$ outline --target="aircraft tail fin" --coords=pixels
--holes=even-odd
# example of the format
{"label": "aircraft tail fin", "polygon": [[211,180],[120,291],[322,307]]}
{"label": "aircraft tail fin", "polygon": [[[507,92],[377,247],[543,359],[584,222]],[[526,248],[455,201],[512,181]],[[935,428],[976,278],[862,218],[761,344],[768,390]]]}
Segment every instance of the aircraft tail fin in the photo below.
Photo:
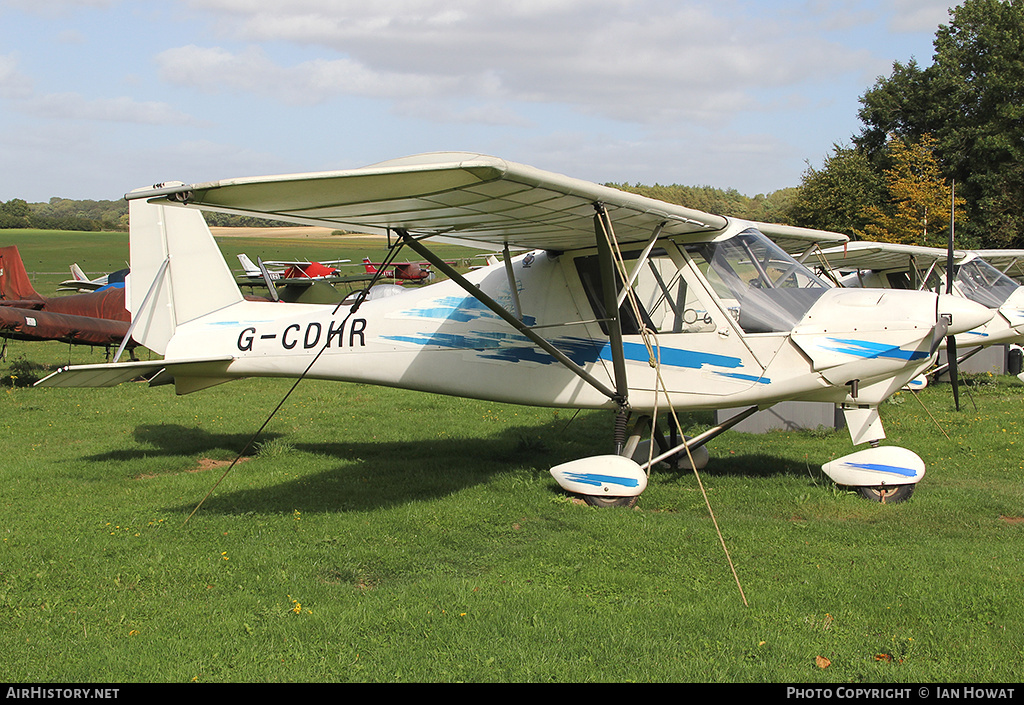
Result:
{"label": "aircraft tail fin", "polygon": [[377,273],[378,269],[372,265],[370,258],[364,258],[363,261],[364,266],[367,273]]}
{"label": "aircraft tail fin", "polygon": [[43,297],[36,292],[31,284],[30,280],[19,252],[17,246],[0,247],[0,299],[9,300],[29,300],[42,301]]}
{"label": "aircraft tail fin", "polygon": [[133,319],[133,338],[149,349],[164,355],[168,343],[178,326],[244,299],[200,211],[178,207],[155,204],[139,199],[130,200],[130,272],[127,283],[126,302]]}
{"label": "aircraft tail fin", "polygon": [[80,267],[77,263],[73,263],[70,267],[72,277],[75,281],[84,282],[89,281],[89,278]]}
{"label": "aircraft tail fin", "polygon": [[245,274],[251,276],[261,276],[261,271],[258,266],[251,261],[246,254],[242,253],[237,255],[238,259],[242,266]]}

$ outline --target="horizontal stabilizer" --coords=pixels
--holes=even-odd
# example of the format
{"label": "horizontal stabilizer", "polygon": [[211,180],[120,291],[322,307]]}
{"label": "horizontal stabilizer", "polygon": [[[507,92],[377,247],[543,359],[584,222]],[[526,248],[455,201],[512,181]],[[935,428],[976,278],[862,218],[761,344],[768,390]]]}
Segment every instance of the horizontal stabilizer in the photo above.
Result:
{"label": "horizontal stabilizer", "polygon": [[71,366],[64,367],[39,381],[33,386],[56,387],[111,387],[140,377],[149,379],[165,369],[170,375],[181,374],[190,377],[223,377],[226,367],[234,359],[228,355],[224,357],[187,360],[170,362],[162,360]]}

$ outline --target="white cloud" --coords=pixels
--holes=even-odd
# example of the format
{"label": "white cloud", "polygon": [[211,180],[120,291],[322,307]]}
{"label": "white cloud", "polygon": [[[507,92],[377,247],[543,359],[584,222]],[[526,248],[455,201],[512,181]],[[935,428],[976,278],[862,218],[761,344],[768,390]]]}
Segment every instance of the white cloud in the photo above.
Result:
{"label": "white cloud", "polygon": [[12,55],[0,55],[0,98],[23,98],[32,94],[32,81],[18,69],[18,60]]}
{"label": "white cloud", "polygon": [[894,13],[889,25],[893,32],[935,32],[941,24],[949,24],[950,18],[949,9],[959,3],[951,3],[946,0],[892,0],[891,7]]}
{"label": "white cloud", "polygon": [[[436,100],[470,100],[493,106],[496,101],[569,105],[581,113],[634,123],[665,124],[682,121],[721,125],[737,110],[770,110],[757,96],[763,89],[785,87],[792,89],[830,79],[837,73],[861,71],[870,57],[808,34],[796,37],[785,20],[762,17],[740,21],[729,12],[730,3],[677,5],[666,0],[602,0],[559,2],[496,3],[479,0],[381,0],[375,3],[304,0],[288,3],[230,0],[205,0],[192,6],[218,15],[220,31],[251,46],[241,51],[190,46],[166,51],[159,57],[163,78],[179,85],[190,84],[207,91],[230,89],[277,96],[290,103],[314,103],[345,94],[401,101],[431,96]],[[282,42],[308,50],[329,50],[335,57],[289,64],[254,47],[255,42]]]}
{"label": "white cloud", "polygon": [[106,9],[116,4],[117,0],[47,0],[43,2],[36,0],[3,0],[7,9],[15,9],[50,18],[66,16],[75,11],[83,9],[89,10]]}
{"label": "white cloud", "polygon": [[[0,11],[14,40],[0,54],[0,119],[8,136],[43,127],[79,136],[72,151],[53,141],[51,153],[29,159],[28,142],[18,149],[24,163],[46,164],[57,184],[71,172],[70,158],[109,154],[82,167],[86,172],[105,159],[128,185],[153,179],[201,179],[209,163],[209,176],[355,166],[407,153],[449,148],[479,150],[587,179],[707,183],[757,192],[797,183],[807,155],[818,156],[856,127],[856,96],[895,61],[922,52],[945,10],[923,0],[818,0],[527,0],[511,3],[477,0],[174,0],[144,11],[118,0],[9,0]],[[247,152],[244,145],[257,145],[265,153]]]}
{"label": "white cloud", "polygon": [[136,123],[153,125],[162,124],[185,124],[194,122],[188,115],[163,102],[139,101],[124,96],[113,98],[88,98],[77,92],[39,94],[35,93],[31,79],[19,70],[17,59],[12,55],[0,55],[0,99],[6,99],[8,106],[12,111],[43,118],[62,120],[81,120]]}
{"label": "white cloud", "polygon": [[347,59],[317,59],[289,66],[276,65],[261,48],[253,46],[237,54],[215,47],[207,48],[191,45],[164,51],[156,57],[162,79],[172,84],[191,86],[210,93],[219,93],[227,90],[276,97],[287,103],[305,105],[316,104],[333,97],[345,95],[393,99],[435,95],[450,92],[458,78],[395,72],[377,72],[360,63]]}
{"label": "white cloud", "polygon": [[152,125],[169,124],[184,124],[194,122],[190,117],[165,103],[152,101],[140,102],[128,97],[89,99],[77,93],[56,93],[32,97],[21,102],[19,106],[22,111],[40,117],[63,120],[81,120],[131,123]]}

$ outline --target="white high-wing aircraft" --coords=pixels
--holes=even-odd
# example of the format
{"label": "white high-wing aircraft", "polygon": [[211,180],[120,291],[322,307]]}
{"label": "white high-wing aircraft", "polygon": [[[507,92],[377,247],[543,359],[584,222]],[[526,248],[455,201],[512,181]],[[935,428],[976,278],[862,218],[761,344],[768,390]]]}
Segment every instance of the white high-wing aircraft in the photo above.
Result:
{"label": "white high-wing aircraft", "polygon": [[127,268],[91,279],[76,262],[69,266],[73,278],[63,281],[58,287],[57,291],[77,291],[81,292],[96,291],[112,284],[121,285],[129,272]]}
{"label": "white high-wing aircraft", "polygon": [[254,280],[262,280],[269,279],[273,281],[279,280],[284,273],[284,269],[271,270],[264,266],[270,263],[261,261],[262,268],[256,264],[244,253],[236,255],[243,268],[243,275],[248,278]]}
{"label": "white high-wing aircraft", "polygon": [[[949,252],[945,249],[890,243],[858,241],[823,250],[819,255],[832,269],[841,273],[837,280],[839,286],[876,288],[925,289],[945,291],[987,307],[993,311],[993,317],[981,327],[953,335],[954,350],[949,351],[955,363],[962,362],[986,346],[1024,343],[1024,287],[1006,275],[1006,271],[1019,272],[1024,256],[1024,250],[953,250],[952,257],[955,271],[951,282],[948,277]],[[948,365],[929,370],[929,375],[944,372]]]}
{"label": "white high-wing aircraft", "polygon": [[[441,153],[405,158],[355,170],[237,179],[192,185],[166,184],[129,193],[131,216],[130,336],[166,359],[65,368],[41,381],[42,386],[110,386],[145,375],[184,394],[242,377],[307,377],[368,383],[528,405],[612,410],[617,416],[608,453],[567,463],[550,470],[560,486],[596,505],[632,504],[646,486],[649,468],[669,456],[687,456],[747,416],[782,400],[828,401],[842,406],[853,441],[873,446],[822,466],[833,480],[883,502],[906,498],[925,472],[924,462],[910,450],[876,445],[884,437],[877,405],[930,365],[943,336],[976,328],[992,317],[991,311],[966,300],[919,291],[833,289],[786,252],[808,252],[816,242],[843,242],[839,234],[733,220],[479,154]],[[199,211],[205,209],[388,235],[450,278],[415,291],[332,306],[244,301]],[[633,461],[636,445],[662,414],[677,409],[745,409],[713,429],[668,449],[658,434],[661,455]],[[460,275],[429,249],[432,236],[505,247],[506,261]],[[530,250],[513,258],[507,254],[513,246]]]}

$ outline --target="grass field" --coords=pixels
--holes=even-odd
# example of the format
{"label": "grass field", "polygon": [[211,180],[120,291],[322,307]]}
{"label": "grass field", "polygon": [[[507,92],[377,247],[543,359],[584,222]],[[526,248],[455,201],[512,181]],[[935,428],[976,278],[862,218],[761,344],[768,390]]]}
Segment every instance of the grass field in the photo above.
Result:
{"label": "grass field", "polygon": [[[898,395],[881,408],[889,443],[910,447],[925,459],[929,471],[909,503],[876,505],[833,486],[819,471],[820,463],[853,450],[846,431],[727,433],[711,444],[711,462],[701,476],[742,589],[741,594],[692,473],[656,471],[636,510],[594,509],[562,494],[547,470],[556,463],[609,449],[611,416],[495,404],[365,386],[307,380],[300,385],[252,448],[189,521],[185,520],[291,386],[287,380],[243,380],[184,397],[136,383],[91,391],[16,386],[37,365],[103,361],[102,351],[15,341],[0,366],[1,394],[0,531],[0,680],[11,682],[618,682],[981,683],[1020,681],[1024,654],[1024,466],[1018,444],[1024,424],[1024,386],[1014,378],[973,377],[961,411],[954,411],[947,386]],[[687,432],[709,425],[710,414],[684,415]]]}
{"label": "grass field", "polygon": [[[33,230],[0,230],[0,246],[17,245],[34,287],[44,296],[56,295],[59,282],[70,278],[69,265],[76,261],[88,275],[93,277],[125,267],[129,258],[128,233],[86,233]],[[310,236],[280,234],[276,229],[268,229],[265,237],[260,235],[263,229],[230,229],[216,228],[217,241],[232,272],[242,273],[237,255],[244,252],[255,262],[257,257],[267,260],[306,259],[316,261],[322,260],[351,259],[351,265],[342,265],[343,272],[357,274],[363,271],[361,263],[364,256],[379,262],[388,254],[386,238],[369,236],[324,235],[326,229],[308,228]],[[441,245],[434,249],[444,258],[457,261],[464,272],[470,263],[481,264],[480,251],[452,245]],[[408,252],[408,257],[400,254],[395,261],[418,261],[413,252]]]}

